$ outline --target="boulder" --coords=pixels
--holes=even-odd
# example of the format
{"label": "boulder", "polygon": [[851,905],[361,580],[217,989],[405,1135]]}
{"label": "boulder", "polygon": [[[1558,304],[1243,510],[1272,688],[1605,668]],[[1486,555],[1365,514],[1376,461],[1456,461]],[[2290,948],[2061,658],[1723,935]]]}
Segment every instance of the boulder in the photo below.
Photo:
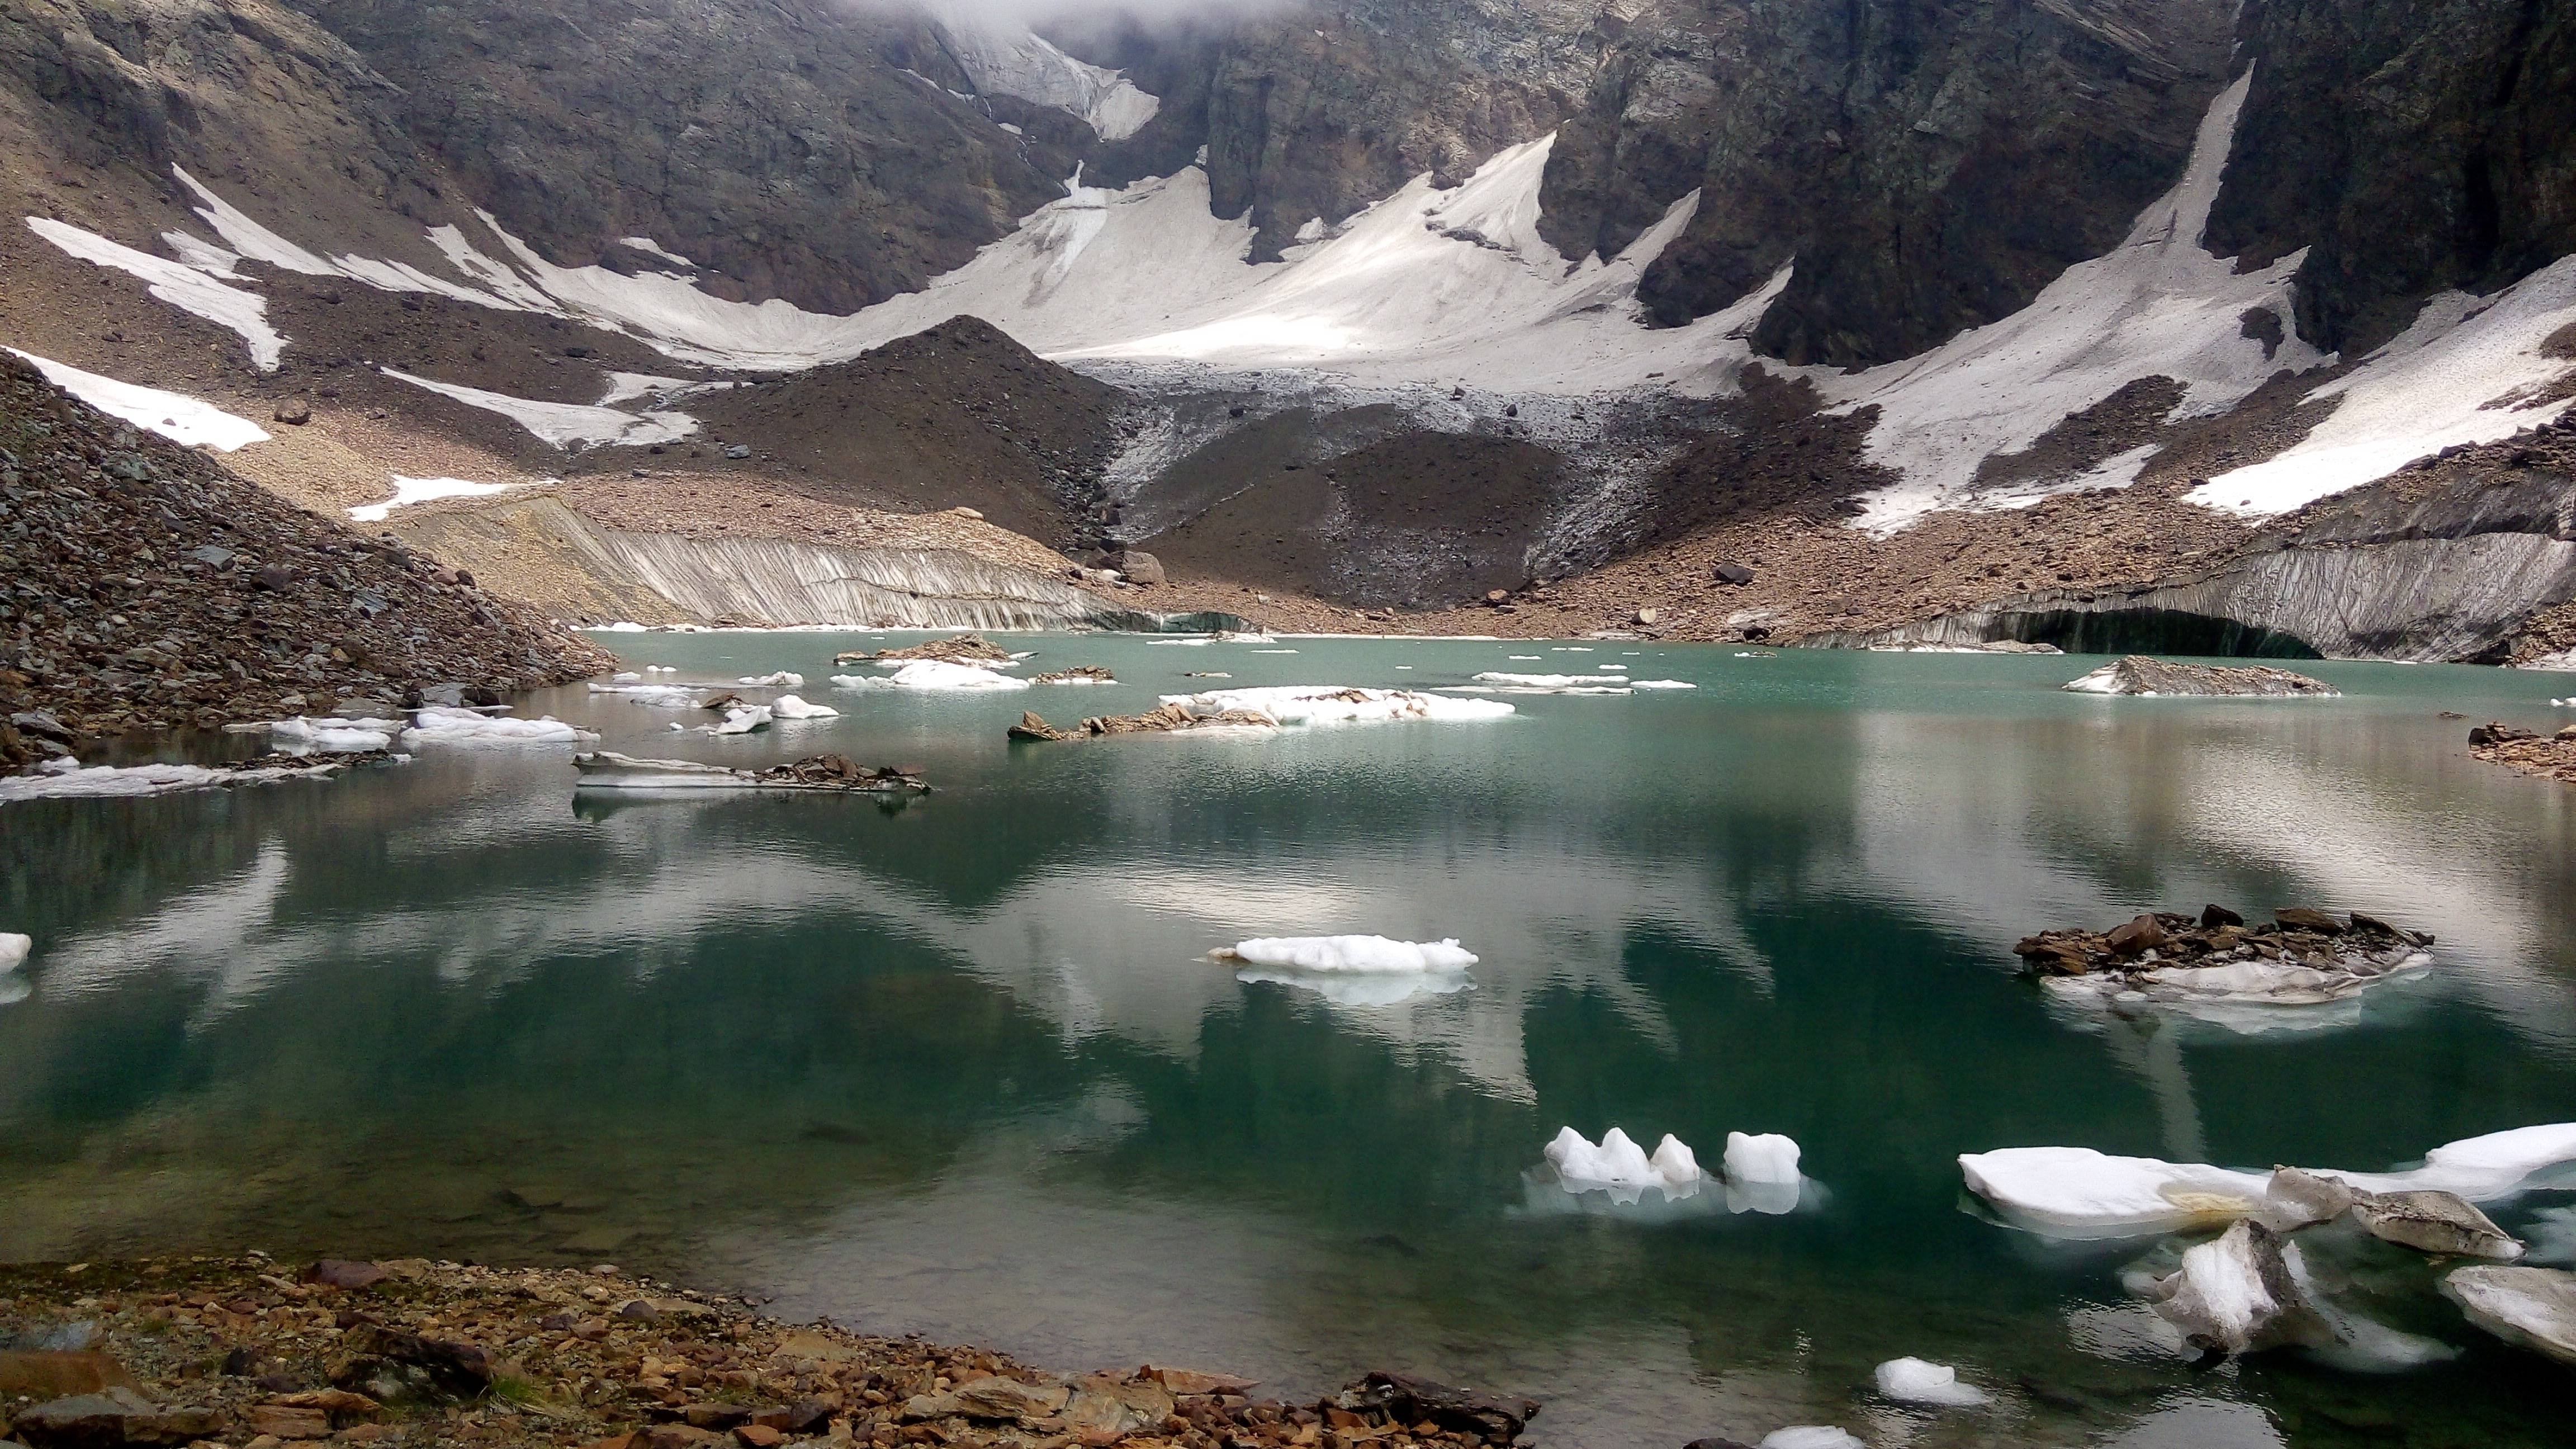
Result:
{"label": "boulder", "polygon": [[364,1288],[389,1277],[386,1270],[371,1262],[348,1260],[320,1259],[307,1268],[303,1276],[306,1282],[332,1288]]}
{"label": "boulder", "polygon": [[2305,907],[2287,907],[2277,909],[2274,913],[2275,922],[2285,930],[2303,930],[2331,936],[2343,934],[2345,926],[2324,912]]}
{"label": "boulder", "polygon": [[1168,580],[1164,568],[1154,555],[1134,550],[1126,550],[1118,555],[1113,566],[1131,583],[1148,586],[1165,584]]}
{"label": "boulder", "polygon": [[0,1404],[22,1400],[45,1401],[100,1392],[113,1387],[136,1389],[140,1386],[115,1358],[103,1352],[0,1349]]}
{"label": "boulder", "polygon": [[2376,1237],[2429,1253],[2509,1260],[2521,1257],[2524,1247],[2477,1208],[2457,1194],[2434,1189],[2378,1194],[2358,1194],[2350,1212]]}
{"label": "boulder", "polygon": [[1714,566],[1713,575],[1717,582],[1734,587],[1750,586],[1755,580],[1756,575],[1750,567],[1735,562],[1725,562]]}
{"label": "boulder", "polygon": [[2114,928],[2104,936],[2105,943],[2115,956],[2129,957],[2165,945],[2168,937],[2154,915],[2142,914],[2125,924]]}
{"label": "boulder", "polygon": [[329,1380],[339,1388],[361,1392],[380,1402],[445,1403],[474,1399],[489,1390],[495,1374],[488,1350],[468,1343],[432,1339],[371,1324],[363,1324],[349,1331],[342,1341],[347,1356],[332,1367]]}
{"label": "boulder", "polygon": [[300,426],[310,422],[312,415],[310,405],[294,398],[279,401],[273,410],[273,419],[280,423]]}
{"label": "boulder", "polygon": [[2443,1280],[2442,1291],[2457,1303],[2471,1322],[2496,1336],[2567,1363],[2576,1364],[2576,1272],[2548,1268],[2481,1266],[2456,1269]]}
{"label": "boulder", "polygon": [[1411,1426],[1428,1421],[1443,1431],[1467,1435],[1491,1445],[1510,1445],[1542,1407],[1536,1400],[1500,1397],[1452,1387],[1398,1373],[1374,1371],[1327,1403],[1350,1413],[1386,1416],[1391,1422]]}

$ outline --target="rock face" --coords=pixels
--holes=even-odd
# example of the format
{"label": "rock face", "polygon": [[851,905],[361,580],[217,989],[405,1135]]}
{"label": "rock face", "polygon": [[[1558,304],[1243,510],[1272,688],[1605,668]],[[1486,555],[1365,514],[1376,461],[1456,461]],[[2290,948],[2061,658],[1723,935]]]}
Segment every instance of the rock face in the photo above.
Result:
{"label": "rock face", "polygon": [[316,703],[345,696],[391,701],[443,680],[528,689],[601,672],[610,656],[467,584],[438,582],[431,562],[405,548],[301,513],[205,456],[134,431],[62,394],[25,363],[0,355],[0,577],[15,586],[0,602],[0,708],[26,724],[0,724],[0,771],[68,747],[71,737],[321,712]]}
{"label": "rock face", "polygon": [[2224,80],[2228,8],[2211,0],[2103,0],[2067,5],[1910,0],[1765,7],[1745,0],[1659,0],[1624,27],[1605,16],[1605,58],[1581,110],[1560,133],[1542,193],[1544,234],[1568,257],[1616,253],[1695,187],[1702,195],[1689,227],[1648,272],[1639,296],[1666,323],[1706,314],[1754,290],[1794,256],[1796,272],[1755,333],[1757,349],[1795,363],[1866,363],[1906,356],[2022,306],[2069,263],[2106,252],[2179,173],[2203,110]]}
{"label": "rock face", "polygon": [[2294,672],[2267,666],[2206,666],[2179,663],[2132,654],[2061,686],[2068,692],[2110,695],[2210,697],[2328,697],[2341,692],[2321,681]]}
{"label": "rock face", "polygon": [[2364,350],[2405,326],[2421,296],[2453,286],[2486,292],[2576,249],[2576,176],[2566,161],[2576,142],[2576,15],[2564,6],[2500,0],[2253,0],[2241,8],[2237,36],[2255,77],[2208,230],[2212,249],[2266,263],[2307,246],[2296,307],[2299,332],[2322,349]]}

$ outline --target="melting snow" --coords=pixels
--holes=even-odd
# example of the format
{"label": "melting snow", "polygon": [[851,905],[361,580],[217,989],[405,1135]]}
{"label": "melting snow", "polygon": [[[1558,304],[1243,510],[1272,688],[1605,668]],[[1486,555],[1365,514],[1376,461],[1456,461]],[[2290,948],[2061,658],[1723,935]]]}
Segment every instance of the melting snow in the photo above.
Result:
{"label": "melting snow", "polygon": [[118,381],[12,348],[7,350],[37,368],[46,378],[90,406],[184,446],[204,446],[227,452],[270,439],[271,435],[252,422],[185,395]]}
{"label": "melting snow", "polygon": [[484,496],[505,491],[519,485],[504,483],[483,483],[451,478],[411,478],[394,474],[395,493],[392,498],[382,503],[351,507],[347,512],[353,521],[372,522],[385,520],[393,509],[442,498],[466,496]]}
{"label": "melting snow", "polygon": [[2252,75],[2251,68],[2215,99],[2201,124],[2182,179],[2139,217],[2119,249],[2069,268],[2019,312],[1966,332],[1930,352],[1844,378],[1819,373],[1815,381],[1843,412],[1874,404],[1882,411],[1865,448],[1870,460],[1902,471],[1902,482],[1869,499],[1862,525],[1886,533],[1936,508],[1970,503],[2031,500],[1975,496],[1974,478],[1985,457],[2025,449],[2069,414],[2097,404],[2131,381],[2161,374],[2186,388],[2175,417],[2206,415],[2230,408],[2276,372],[2312,369],[2328,359],[2289,334],[2269,358],[2258,340],[2242,335],[2240,317],[2258,307],[2289,317],[2291,280],[2305,253],[2294,253],[2259,271],[2244,273],[2202,248],[2201,239]]}
{"label": "melting snow", "polygon": [[264,297],[226,284],[217,277],[230,277],[233,255],[178,233],[164,236],[191,261],[175,262],[129,248],[63,222],[31,216],[26,222],[38,235],[73,257],[126,272],[146,282],[148,295],[236,332],[245,344],[258,370],[275,371],[286,339],[267,322]]}
{"label": "melting snow", "polygon": [[601,406],[555,403],[514,397],[467,386],[430,380],[387,367],[379,369],[386,375],[467,404],[507,416],[544,441],[560,449],[572,444],[612,444],[638,446],[677,441],[696,431],[696,420],[676,411],[657,411],[640,416]]}

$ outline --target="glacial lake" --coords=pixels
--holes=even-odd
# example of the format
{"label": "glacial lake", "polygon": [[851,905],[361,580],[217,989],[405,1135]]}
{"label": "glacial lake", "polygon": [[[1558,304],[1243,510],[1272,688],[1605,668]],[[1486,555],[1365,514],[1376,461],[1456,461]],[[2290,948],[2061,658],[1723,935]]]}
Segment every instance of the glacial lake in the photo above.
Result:
{"label": "glacial lake", "polygon": [[[601,635],[681,682],[795,670],[843,716],[729,740],[669,731],[685,714],[562,689],[522,706],[597,728],[613,750],[760,765],[827,750],[926,769],[937,792],[897,810],[858,798],[574,799],[566,749],[430,748],[411,764],[230,792],[0,806],[0,924],[39,943],[0,1024],[0,1259],[231,1250],[619,1265],[763,1299],[775,1314],[991,1345],[1058,1369],[1155,1362],[1234,1370],[1309,1395],[1381,1366],[1546,1400],[1532,1443],[1606,1449],[1837,1423],[1875,1445],[2566,1445],[2572,1372],[2470,1330],[2402,1251],[2337,1260],[2350,1306],[2460,1350],[2435,1366],[2368,1374],[2293,1353],[2194,1367],[2122,1282],[2169,1242],[2054,1243],[1992,1222],[1963,1193],[1958,1153],[2047,1143],[2242,1167],[2390,1168],[2461,1137],[2576,1115],[2576,791],[2468,759],[2469,720],[2562,724],[2569,677],[2450,667],[2299,664],[2348,692],[2336,701],[2101,700],[2056,689],[2099,659],[1813,653],[1643,643],[1323,640],[1188,645],[1136,637],[1001,636],[1037,669],[1105,663],[1121,685],[933,696],[830,688],[833,652],[922,636],[793,632]],[[2068,1012],[2015,973],[2018,936],[2205,903],[2362,909],[2439,936],[2435,970],[2277,1031]],[[1516,698],[1514,718],[1009,747],[1002,730],[1028,707],[1062,724],[1188,689],[1284,682],[1437,687],[1485,670],[1587,673],[1609,663],[1697,690]],[[1788,1215],[1727,1212],[1722,1192],[1660,1212],[1574,1199],[1532,1172],[1562,1126],[1683,1138],[1714,1168],[1730,1130],[1791,1134],[1815,1185]],[[1459,939],[1482,959],[1458,991],[1246,981],[1205,953],[1245,937],[1341,933]],[[1931,1413],[1875,1399],[1872,1366],[1905,1354],[1957,1365],[1997,1406]],[[2576,1187],[2494,1207],[2547,1261],[2576,1262]]]}

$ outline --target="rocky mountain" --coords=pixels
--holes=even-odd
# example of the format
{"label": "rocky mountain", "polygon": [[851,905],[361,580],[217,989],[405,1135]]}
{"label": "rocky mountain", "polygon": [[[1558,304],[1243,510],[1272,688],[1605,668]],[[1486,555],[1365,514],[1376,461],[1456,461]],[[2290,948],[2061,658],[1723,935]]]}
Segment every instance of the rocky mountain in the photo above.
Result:
{"label": "rocky mountain", "polygon": [[[2096,610],[2017,601],[2173,587],[2158,609],[2225,613],[2214,637],[2273,639],[2233,592],[2195,584],[2221,555],[2438,453],[2483,478],[2576,401],[2576,45],[2564,7],[2515,0],[1276,0],[1176,17],[1104,1],[1007,10],[966,0],[31,0],[0,15],[0,198],[27,222],[0,227],[0,341],[124,384],[310,421],[233,456],[242,472],[315,508],[363,507],[435,468],[450,499],[552,483],[572,533],[853,543],[847,519],[966,507],[1029,539],[1041,574],[1142,548],[1173,575],[1146,607],[1436,611],[1498,592],[1517,626],[1578,598],[1605,623],[1858,641],[1908,627],[2044,630]],[[2300,639],[2309,648],[2539,658],[2556,586],[2520,573],[2469,622]],[[443,538],[501,540],[553,512],[517,503]],[[634,597],[596,579],[529,587],[556,600]],[[2395,574],[2352,581],[2401,613],[2416,586]],[[1752,585],[1706,572],[1762,557]]]}

